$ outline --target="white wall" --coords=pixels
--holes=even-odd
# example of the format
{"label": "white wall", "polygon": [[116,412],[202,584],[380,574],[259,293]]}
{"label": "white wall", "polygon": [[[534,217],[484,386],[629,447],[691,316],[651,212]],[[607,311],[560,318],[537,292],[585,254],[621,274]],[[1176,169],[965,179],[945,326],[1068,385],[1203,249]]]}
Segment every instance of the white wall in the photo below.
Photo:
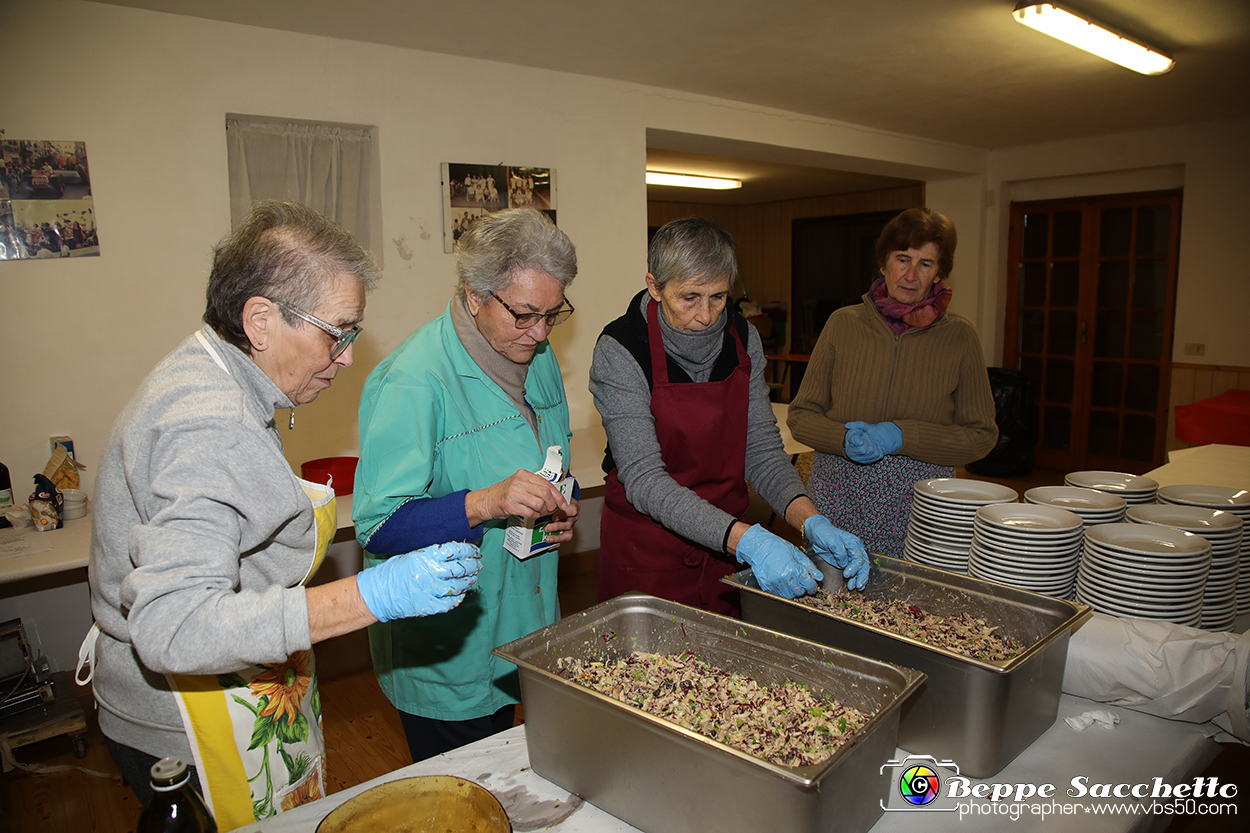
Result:
{"label": "white wall", "polygon": [[[992,344],[1001,345],[1006,267],[1007,215],[1010,199],[1028,200],[1183,188],[1183,197],[1173,362],[1250,367],[1250,328],[1243,323],[1250,308],[1250,266],[1235,253],[1236,242],[1245,238],[1245,203],[1250,191],[1250,119],[1243,118],[994,151],[987,180],[989,193],[1000,209],[987,217],[985,258],[981,286],[989,305],[997,312]],[[1182,354],[1184,343],[1205,343],[1205,355],[1199,358]]]}
{"label": "white wall", "polygon": [[[592,347],[603,324],[617,315],[645,273],[645,149],[647,128],[740,139],[852,162],[861,168],[937,176],[968,175],[983,166],[987,153],[757,107],[625,83],[96,4],[53,0],[33,16],[8,3],[0,11],[0,51],[7,67],[0,102],[8,137],[86,141],[101,243],[100,258],[0,263],[0,345],[8,384],[0,412],[0,448],[21,489],[46,461],[49,434],[73,435],[89,484],[111,422],[146,371],[198,325],[212,245],[229,231],[224,116],[228,112],[377,125],[380,143],[385,277],[370,301],[354,367],[314,404],[300,410],[286,449],[291,462],[355,451],[357,395],[369,370],[410,331],[442,311],[454,284],[452,257],[442,251],[439,163],[480,162],[552,166],[559,176],[559,223],[578,246],[581,274],[569,293],[579,312],[551,336],[565,371],[574,429],[598,422],[586,386]],[[46,19],[62,20],[54,50],[40,32]]]}

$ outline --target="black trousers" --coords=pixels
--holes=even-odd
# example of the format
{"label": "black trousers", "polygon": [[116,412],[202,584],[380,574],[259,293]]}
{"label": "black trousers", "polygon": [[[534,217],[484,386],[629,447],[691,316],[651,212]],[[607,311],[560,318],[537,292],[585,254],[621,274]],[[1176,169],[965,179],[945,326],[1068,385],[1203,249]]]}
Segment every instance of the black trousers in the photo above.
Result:
{"label": "black trousers", "polygon": [[[126,785],[130,787],[145,808],[151,801],[154,794],[151,785],[151,766],[161,759],[137,749],[121,744],[106,737],[106,745],[120,771]],[[197,771],[190,761],[186,761],[191,785],[196,792],[201,792]]]}
{"label": "black trousers", "polygon": [[400,711],[400,717],[414,763],[446,752],[511,728],[515,721],[515,705],[507,705],[491,715],[463,721],[450,721],[428,718]]}

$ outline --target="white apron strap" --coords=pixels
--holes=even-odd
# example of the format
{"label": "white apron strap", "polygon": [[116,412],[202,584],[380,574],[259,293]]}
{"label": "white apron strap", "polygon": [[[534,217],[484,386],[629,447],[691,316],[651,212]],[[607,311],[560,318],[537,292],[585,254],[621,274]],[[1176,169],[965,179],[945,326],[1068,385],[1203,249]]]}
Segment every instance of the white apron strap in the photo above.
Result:
{"label": "white apron strap", "polygon": [[101,632],[99,625],[94,622],[80,646],[74,680],[80,686],[85,686],[92,680],[94,675],[96,644]]}
{"label": "white apron strap", "polygon": [[218,366],[229,375],[232,375],[220,355],[208,340],[202,328],[195,333],[197,339],[206,351]]}

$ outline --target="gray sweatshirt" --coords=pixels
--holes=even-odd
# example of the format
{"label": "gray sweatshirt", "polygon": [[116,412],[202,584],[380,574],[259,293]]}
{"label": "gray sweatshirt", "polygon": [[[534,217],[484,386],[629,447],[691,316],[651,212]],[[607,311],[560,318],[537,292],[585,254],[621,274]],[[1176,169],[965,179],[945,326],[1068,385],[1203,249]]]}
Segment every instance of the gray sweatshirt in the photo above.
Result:
{"label": "gray sweatshirt", "polygon": [[[589,388],[602,419],[618,475],[630,504],[674,532],[713,551],[723,552],[729,527],[738,520],[677,483],[666,471],[650,407],[650,390],[645,373],[627,349],[610,336],[600,336],[593,355]],[[763,377],[766,362],[758,332],[748,325],[748,352],[751,362],[745,474],[750,485],[780,516],[795,498],[805,494],[805,488],[785,452]],[[697,333],[675,331],[660,312],[667,354],[697,383],[708,379],[728,321],[727,311],[707,330]],[[644,291],[626,314],[644,316],[649,295]]]}
{"label": "gray sweatshirt", "polygon": [[231,372],[220,369],[193,334],[151,371],[117,420],[106,443],[96,480],[89,576],[92,612],[102,632],[97,644],[93,687],[105,736],[158,757],[176,755],[192,760],[175,698],[163,674],[215,674],[282,660],[311,646],[307,601],[302,582],[311,566],[315,543],[313,508],[283,456],[273,411],[293,404],[250,358],[205,328],[204,334]]}

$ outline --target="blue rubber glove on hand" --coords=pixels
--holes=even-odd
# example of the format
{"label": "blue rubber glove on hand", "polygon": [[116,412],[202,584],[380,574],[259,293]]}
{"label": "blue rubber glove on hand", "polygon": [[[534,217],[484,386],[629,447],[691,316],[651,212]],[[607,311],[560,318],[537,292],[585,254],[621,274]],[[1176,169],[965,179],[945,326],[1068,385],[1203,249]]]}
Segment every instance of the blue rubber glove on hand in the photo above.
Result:
{"label": "blue rubber glove on hand", "polygon": [[894,422],[883,422],[873,425],[868,425],[864,430],[880,449],[884,456],[898,451],[903,445],[903,437],[901,429]]}
{"label": "blue rubber glove on hand", "polygon": [[866,429],[870,427],[866,422],[851,422],[846,425],[847,430],[844,439],[844,449],[847,457],[853,461],[862,464],[872,464],[883,458],[884,453]]}
{"label": "blue rubber glove on hand", "polygon": [[798,548],[756,524],[749,529],[739,540],[736,550],[737,559],[751,566],[758,584],[764,591],[787,598],[792,598],[814,592],[823,576],[811,561]]}
{"label": "blue rubber glove on hand", "polygon": [[843,574],[849,590],[861,590],[866,586],[870,569],[870,561],[863,544],[857,536],[836,527],[825,517],[820,515],[812,515],[804,524],[804,533],[817,556],[836,567],[843,569]]}
{"label": "blue rubber glove on hand", "polygon": [[846,424],[846,434],[844,440],[844,449],[848,458],[862,464],[871,464],[900,449],[903,441],[901,429],[893,422],[870,424],[860,421],[853,421]]}
{"label": "blue rubber glove on hand", "polygon": [[456,607],[473,584],[481,567],[481,557],[478,548],[472,544],[452,542],[394,556],[357,574],[357,585],[364,603],[379,622],[446,612]]}

